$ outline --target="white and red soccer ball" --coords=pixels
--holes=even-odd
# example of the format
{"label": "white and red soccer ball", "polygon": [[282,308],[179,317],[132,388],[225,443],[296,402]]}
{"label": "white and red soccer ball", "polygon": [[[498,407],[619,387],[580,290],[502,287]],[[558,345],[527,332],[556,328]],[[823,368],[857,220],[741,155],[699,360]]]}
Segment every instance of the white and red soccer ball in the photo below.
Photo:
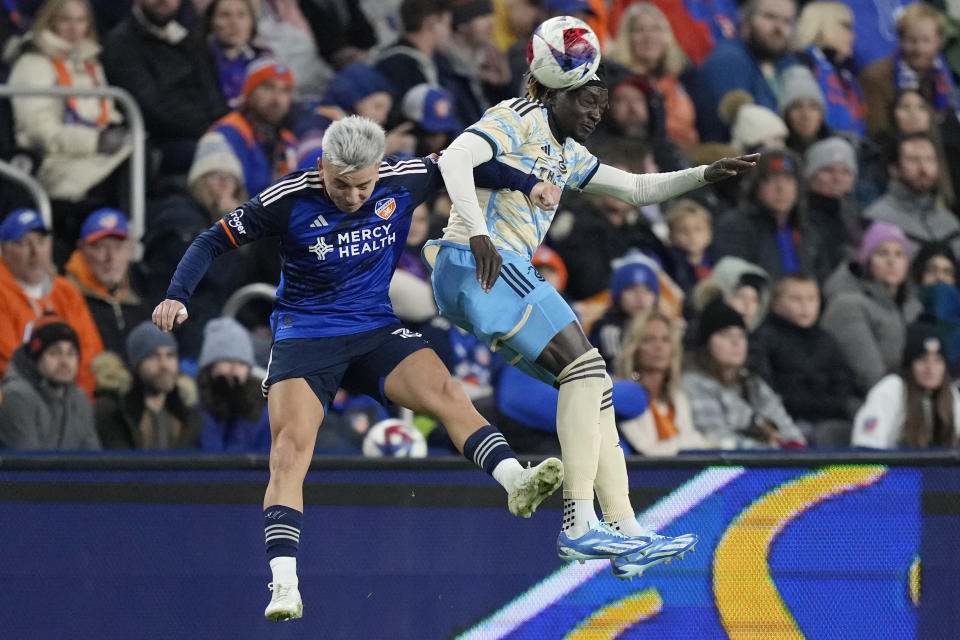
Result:
{"label": "white and red soccer ball", "polygon": [[585,22],[571,16],[559,16],[547,20],[537,27],[530,39],[527,51],[527,60],[530,71],[535,79],[544,86],[555,89],[573,89],[585,84],[595,75],[601,59],[600,44],[595,34]]}
{"label": "white and red soccer ball", "polygon": [[362,450],[365,457],[408,457],[417,458],[426,457],[428,450],[426,440],[417,428],[396,419],[386,419],[375,424],[367,431],[362,444]]}

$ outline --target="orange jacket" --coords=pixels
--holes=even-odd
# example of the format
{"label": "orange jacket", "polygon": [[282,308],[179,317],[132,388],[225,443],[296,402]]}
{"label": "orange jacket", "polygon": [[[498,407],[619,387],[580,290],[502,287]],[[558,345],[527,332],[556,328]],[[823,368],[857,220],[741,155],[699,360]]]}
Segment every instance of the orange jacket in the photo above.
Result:
{"label": "orange jacket", "polygon": [[4,319],[0,324],[0,376],[5,372],[14,351],[23,341],[28,325],[45,313],[51,312],[61,316],[73,327],[79,336],[81,361],[76,383],[92,397],[95,380],[89,364],[103,349],[101,338],[83,296],[74,284],[62,276],[54,275],[52,289],[45,297],[35,300],[28,298],[10,272],[4,261],[0,258],[0,308]]}

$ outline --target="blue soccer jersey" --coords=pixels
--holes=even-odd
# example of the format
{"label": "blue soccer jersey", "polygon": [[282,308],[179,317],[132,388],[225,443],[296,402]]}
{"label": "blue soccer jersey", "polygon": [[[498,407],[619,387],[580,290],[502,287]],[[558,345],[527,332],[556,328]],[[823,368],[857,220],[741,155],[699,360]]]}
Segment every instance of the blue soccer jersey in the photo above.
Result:
{"label": "blue soccer jersey", "polygon": [[[279,236],[281,243],[282,274],[271,319],[275,341],[290,338],[317,338],[352,334],[398,323],[387,294],[394,269],[404,249],[413,210],[443,184],[435,156],[404,161],[383,160],[373,194],[359,210],[351,213],[341,212],[325,194],[320,173],[314,169],[292,173],[229,213],[193,242],[172,280],[167,297],[187,304],[190,295],[214,256],[266,236]],[[534,177],[518,172],[505,173],[495,162],[477,168],[477,182],[528,190],[537,182]]]}

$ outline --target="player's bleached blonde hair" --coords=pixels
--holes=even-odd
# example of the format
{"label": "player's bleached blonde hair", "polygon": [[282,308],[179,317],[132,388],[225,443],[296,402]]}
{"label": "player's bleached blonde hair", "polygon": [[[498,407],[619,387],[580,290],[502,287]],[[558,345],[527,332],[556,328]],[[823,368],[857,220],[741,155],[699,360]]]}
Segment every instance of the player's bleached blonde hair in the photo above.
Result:
{"label": "player's bleached blonde hair", "polygon": [[826,1],[816,1],[806,5],[801,12],[797,24],[792,46],[795,51],[801,51],[812,45],[821,49],[831,47],[835,31],[841,27],[841,23],[848,22],[852,28],[854,16],[849,6],[840,2]]}
{"label": "player's bleached blonde hair", "polygon": [[386,146],[384,129],[368,118],[356,115],[352,115],[334,122],[326,129],[322,141],[323,158],[338,168],[345,174],[378,164],[384,156]]}
{"label": "player's bleached blonde hair", "polygon": [[[648,2],[639,2],[629,6],[624,13],[620,21],[618,31],[604,55],[608,58],[635,73],[651,72],[655,75],[678,76],[688,64],[688,59],[677,42],[672,29],[665,15],[657,6]],[[663,58],[656,69],[641,69],[633,58],[630,42],[633,25],[635,18],[647,16],[653,19],[662,30],[665,44],[665,50]]]}

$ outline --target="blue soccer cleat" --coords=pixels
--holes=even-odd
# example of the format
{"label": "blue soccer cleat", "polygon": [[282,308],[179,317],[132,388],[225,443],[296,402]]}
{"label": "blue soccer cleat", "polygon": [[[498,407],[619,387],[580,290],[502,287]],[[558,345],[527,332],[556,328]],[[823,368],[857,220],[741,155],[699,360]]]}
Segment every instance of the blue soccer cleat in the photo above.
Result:
{"label": "blue soccer cleat", "polygon": [[685,534],[676,537],[662,536],[651,532],[650,537],[640,536],[630,539],[647,541],[643,549],[632,555],[618,557],[611,560],[613,573],[617,578],[626,579],[641,576],[646,569],[660,563],[669,563],[674,558],[682,559],[687,552],[693,553],[699,540],[695,534]]}
{"label": "blue soccer cleat", "polygon": [[557,543],[558,555],[561,560],[570,561],[576,560],[582,563],[587,560],[600,559],[613,559],[637,554],[650,544],[649,540],[627,537],[617,532],[608,524],[597,521],[592,523],[587,533],[577,539],[570,539],[564,531],[559,534]]}

